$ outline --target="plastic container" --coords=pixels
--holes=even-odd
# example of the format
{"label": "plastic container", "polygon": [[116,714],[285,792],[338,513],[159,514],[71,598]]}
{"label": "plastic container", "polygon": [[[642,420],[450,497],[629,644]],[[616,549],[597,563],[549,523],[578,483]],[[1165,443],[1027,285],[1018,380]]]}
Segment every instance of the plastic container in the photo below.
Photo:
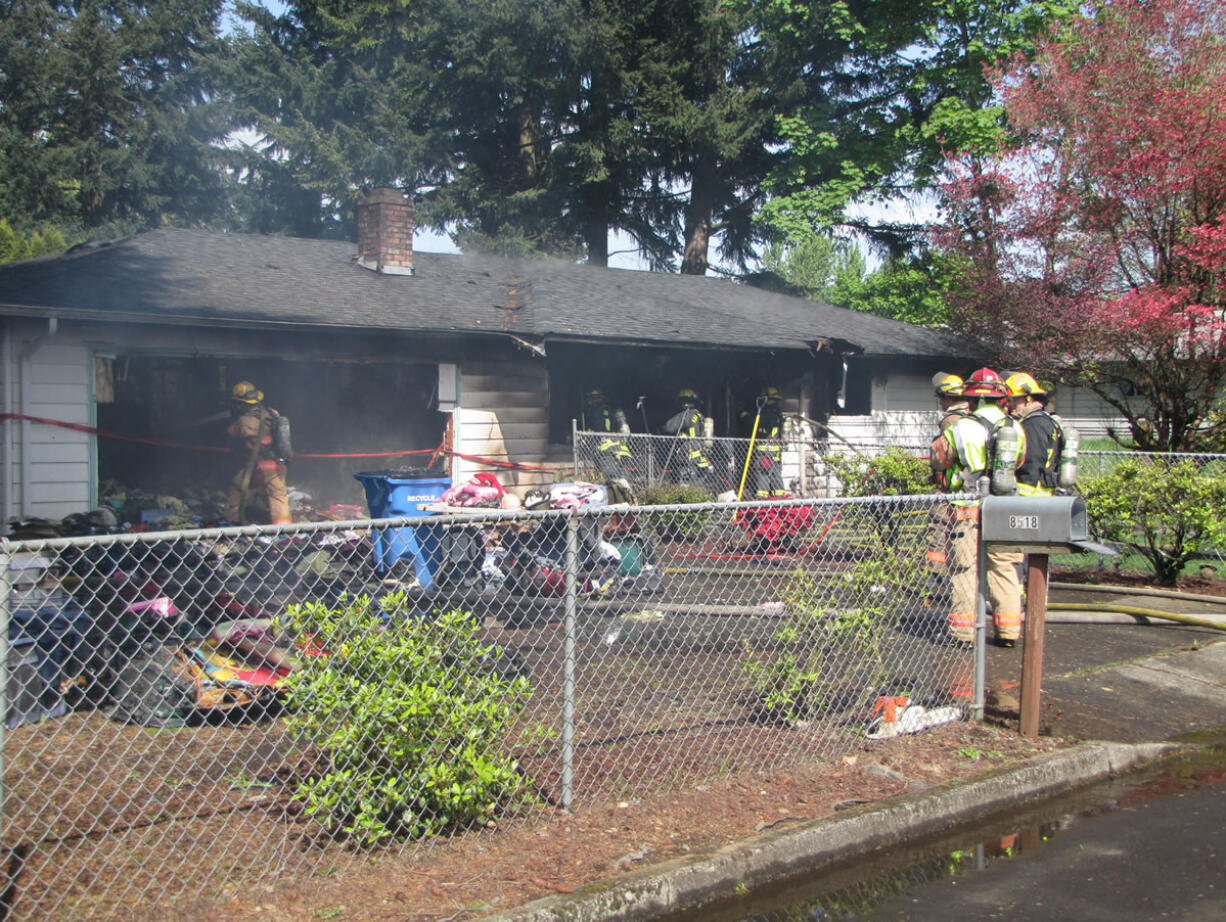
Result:
{"label": "plastic container", "polygon": [[618,551],[621,556],[619,568],[619,576],[637,576],[647,562],[645,550],[642,539],[636,536],[615,536],[608,539],[610,544]]}
{"label": "plastic container", "polygon": [[[357,473],[353,476],[361,482],[365,490],[368,509],[373,518],[432,515],[424,507],[436,502],[451,485],[451,479],[430,471],[406,469]],[[431,588],[442,556],[440,550],[442,530],[439,526],[425,524],[373,530],[374,566],[384,573],[391,565],[404,558],[411,558],[419,585],[424,589]]]}

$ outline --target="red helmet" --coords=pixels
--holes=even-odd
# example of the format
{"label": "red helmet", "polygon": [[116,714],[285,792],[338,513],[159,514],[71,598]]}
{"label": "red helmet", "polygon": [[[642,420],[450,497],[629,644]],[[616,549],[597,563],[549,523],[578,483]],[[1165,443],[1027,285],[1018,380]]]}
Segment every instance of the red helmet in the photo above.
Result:
{"label": "red helmet", "polygon": [[964,384],[963,395],[969,397],[1005,398],[1009,395],[1007,386],[1004,381],[996,371],[987,367],[982,367],[971,374]]}

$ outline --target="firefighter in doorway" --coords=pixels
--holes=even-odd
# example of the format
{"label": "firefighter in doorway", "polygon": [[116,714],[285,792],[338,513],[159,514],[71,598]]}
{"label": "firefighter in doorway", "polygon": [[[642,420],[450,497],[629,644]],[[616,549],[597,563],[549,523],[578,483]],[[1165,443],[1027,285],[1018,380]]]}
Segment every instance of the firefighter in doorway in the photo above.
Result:
{"label": "firefighter in doorway", "polygon": [[670,444],[666,466],[674,469],[676,480],[681,483],[688,483],[712,489],[719,489],[719,479],[703,444],[706,426],[697,392],[690,388],[682,388],[678,394],[679,410],[663,424],[663,434],[673,436],[675,441]]}
{"label": "firefighter in doorway", "polygon": [[603,391],[595,387],[586,394],[583,420],[585,430],[600,433],[600,440],[596,447],[593,461],[600,474],[609,480],[628,479],[630,462],[633,457],[625,437],[631,432],[624,410],[610,406]]}
{"label": "firefighter in doorway", "polygon": [[781,393],[777,386],[771,385],[763,388],[758,396],[754,413],[742,413],[743,438],[753,438],[753,454],[749,470],[755,497],[762,499],[786,495],[782,471],[784,419],[780,406]]}
{"label": "firefighter in doorway", "polygon": [[279,457],[274,445],[274,434],[280,414],[264,404],[264,394],[250,381],[239,381],[233,388],[231,394],[231,411],[234,418],[227,430],[236,455],[242,459],[242,465],[230,481],[222,515],[230,523],[245,524],[244,509],[252,486],[258,486],[267,496],[270,522],[275,525],[292,523],[286,485],[287,457]]}

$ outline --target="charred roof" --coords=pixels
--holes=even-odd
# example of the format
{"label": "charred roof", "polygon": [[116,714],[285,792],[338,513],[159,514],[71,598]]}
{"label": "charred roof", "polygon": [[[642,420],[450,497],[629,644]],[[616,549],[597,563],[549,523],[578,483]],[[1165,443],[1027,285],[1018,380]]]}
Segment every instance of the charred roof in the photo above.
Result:
{"label": "charred roof", "polygon": [[550,260],[515,260],[483,255],[414,254],[414,275],[382,275],[360,267],[353,242],[166,228],[104,244],[77,248],[62,255],[0,266],[0,311],[12,315],[47,315],[94,320],[110,318],[153,323],[215,323],[508,335],[539,343],[560,339],[600,342],[745,349],[808,349],[825,340],[868,355],[938,357],[970,354],[966,344],[943,332],[713,278],[601,268]]}

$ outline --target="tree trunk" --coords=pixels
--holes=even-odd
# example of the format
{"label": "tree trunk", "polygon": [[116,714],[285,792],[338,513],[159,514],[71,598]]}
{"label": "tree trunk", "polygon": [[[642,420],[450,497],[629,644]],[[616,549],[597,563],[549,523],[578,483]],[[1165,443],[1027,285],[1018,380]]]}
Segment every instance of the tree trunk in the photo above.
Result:
{"label": "tree trunk", "polygon": [[521,171],[524,188],[529,189],[537,185],[540,175],[540,160],[538,154],[540,147],[541,117],[536,107],[525,104],[520,106],[518,117],[520,128],[519,134]]}
{"label": "tree trunk", "polygon": [[690,199],[687,210],[685,230],[685,247],[681,270],[681,274],[705,275],[709,264],[708,254],[712,229],[712,214],[714,209],[716,174],[713,154],[698,155],[693,171]]}
{"label": "tree trunk", "polygon": [[608,266],[608,187],[606,183],[588,184],[585,196],[587,203],[584,216],[582,232],[587,253],[588,264],[603,267]]}

